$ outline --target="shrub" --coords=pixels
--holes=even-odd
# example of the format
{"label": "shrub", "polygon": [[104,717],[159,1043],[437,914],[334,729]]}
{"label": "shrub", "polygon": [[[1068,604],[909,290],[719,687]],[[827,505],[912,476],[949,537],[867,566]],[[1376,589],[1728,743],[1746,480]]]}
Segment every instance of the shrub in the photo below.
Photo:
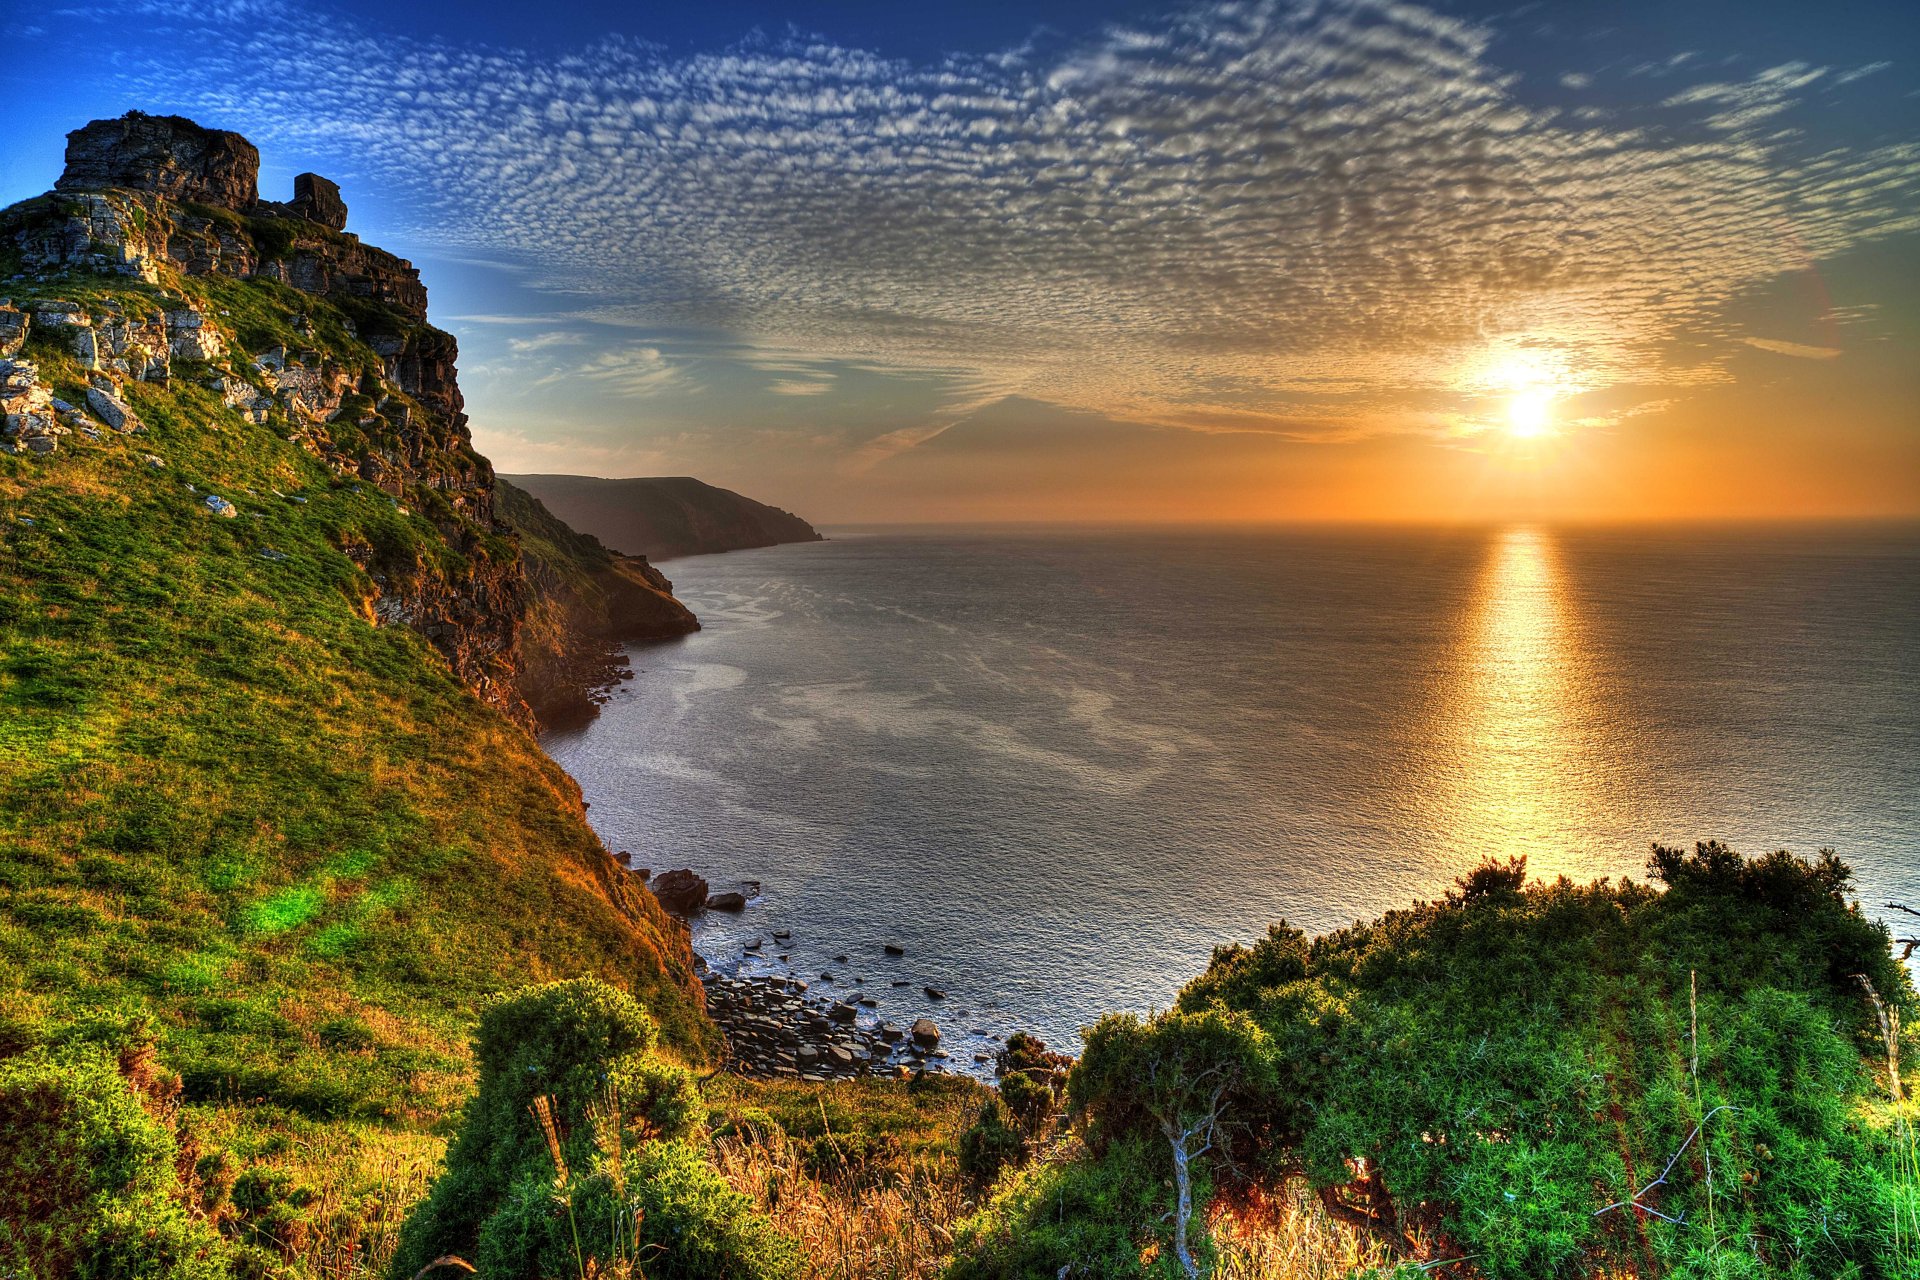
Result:
{"label": "shrub", "polygon": [[547,1277],[577,1275],[587,1259],[606,1272],[610,1264],[638,1261],[649,1280],[783,1280],[800,1272],[798,1248],[750,1208],[746,1197],[730,1188],[699,1151],[686,1141],[655,1141],[624,1157],[618,1177],[603,1158],[590,1174],[570,1179],[564,1191],[557,1191],[552,1171],[532,1171],[513,1188],[481,1230],[473,1260],[481,1275],[489,1277]]}
{"label": "shrub", "polygon": [[990,1186],[1005,1168],[1020,1162],[1025,1152],[1025,1143],[1021,1133],[1009,1122],[1007,1106],[997,1099],[989,1099],[981,1108],[975,1121],[960,1137],[958,1161],[961,1174],[976,1187]]}
{"label": "shrub", "polygon": [[1026,1280],[1030,1277],[1174,1274],[1174,1263],[1164,1250],[1156,1270],[1141,1266],[1143,1249],[1165,1245],[1164,1145],[1137,1136],[1114,1141],[1098,1158],[1061,1164],[1039,1164],[1008,1182],[986,1207],[963,1223],[955,1235],[955,1253],[944,1280]]}
{"label": "shrub", "polygon": [[1044,1085],[1036,1082],[1026,1073],[1015,1072],[1004,1077],[999,1084],[1000,1093],[1006,1108],[1029,1135],[1036,1133],[1051,1115],[1054,1100],[1052,1091]]}
{"label": "shrub", "polygon": [[489,1278],[540,1277],[574,1273],[589,1259],[602,1268],[634,1260],[639,1249],[649,1277],[773,1279],[793,1274],[798,1264],[791,1246],[729,1188],[688,1142],[704,1110],[691,1077],[684,1069],[649,1055],[655,1040],[655,1023],[631,997],[595,979],[581,979],[534,987],[497,1001],[483,1014],[475,1044],[480,1083],[429,1196],[407,1220],[391,1273],[403,1280],[435,1257],[450,1254],[471,1258]]}
{"label": "shrub", "polygon": [[0,1269],[48,1279],[99,1277],[133,1280],[224,1280],[230,1274],[221,1242],[210,1228],[188,1216],[175,1166],[177,1149],[167,1128],[147,1113],[110,1056],[97,1048],[76,1048],[59,1055],[40,1049],[0,1062]]}

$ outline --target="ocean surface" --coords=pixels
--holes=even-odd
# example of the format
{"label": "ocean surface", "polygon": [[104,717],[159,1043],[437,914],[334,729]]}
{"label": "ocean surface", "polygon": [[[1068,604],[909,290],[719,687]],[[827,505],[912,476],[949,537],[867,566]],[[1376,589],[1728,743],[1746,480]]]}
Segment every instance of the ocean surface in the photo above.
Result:
{"label": "ocean surface", "polygon": [[[1920,531],[1914,528],[1572,530],[1533,526],[1464,531],[829,529],[832,541],[677,560],[663,566],[706,629],[681,641],[630,650],[636,672],[587,729],[549,738],[548,749],[581,783],[602,837],[652,870],[691,866],[722,890],[759,880],[763,893],[742,916],[706,915],[694,943],[719,968],[796,972],[827,992],[861,985],[890,1020],[936,1016],[957,1069],[1016,1028],[1068,1045],[1101,1011],[1163,1008],[1220,943],[1256,939],[1277,919],[1319,932],[1443,891],[1485,857],[1525,854],[1531,876],[1643,876],[1649,844],[1721,839],[1744,851],[1836,849],[1853,867],[1863,903],[1920,902]],[[768,937],[764,960],[741,956],[753,937]]]}

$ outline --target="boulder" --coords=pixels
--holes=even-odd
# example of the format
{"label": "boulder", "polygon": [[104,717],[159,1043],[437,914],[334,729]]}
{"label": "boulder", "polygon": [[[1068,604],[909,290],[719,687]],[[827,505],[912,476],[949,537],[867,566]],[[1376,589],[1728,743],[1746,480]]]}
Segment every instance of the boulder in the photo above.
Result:
{"label": "boulder", "polygon": [[927,986],[922,989],[929,999],[942,1000],[945,998],[945,992],[932,986]]}
{"label": "boulder", "polygon": [[99,386],[91,386],[87,393],[88,404],[95,414],[113,429],[124,433],[137,430],[141,425],[137,417],[129,407],[115,395]]}
{"label": "boulder", "polygon": [[898,944],[888,943],[883,945],[885,953],[890,956],[904,956],[905,952],[904,947]]}
{"label": "boulder", "polygon": [[217,495],[208,495],[205,500],[206,507],[216,516],[230,519],[237,517],[237,508],[229,501]]}
{"label": "boulder", "polygon": [[914,1022],[909,1033],[914,1044],[923,1048],[931,1049],[939,1044],[940,1034],[938,1026],[932,1019],[923,1017]]}
{"label": "boulder", "polygon": [[705,906],[708,900],[708,883],[690,869],[675,869],[650,878],[649,887],[666,910],[678,915],[689,915]]}
{"label": "boulder", "polygon": [[829,1010],[829,1016],[833,1021],[841,1023],[851,1023],[855,1021],[858,1011],[856,1006],[850,1003],[842,1002],[836,1002]]}
{"label": "boulder", "polygon": [[747,901],[745,896],[738,892],[726,892],[709,896],[704,905],[710,910],[736,912],[743,911]]}
{"label": "boulder", "polygon": [[225,354],[224,343],[217,329],[210,325],[201,313],[190,307],[169,312],[167,316],[170,354],[173,358],[202,361],[216,360]]}
{"label": "boulder", "polygon": [[7,303],[0,305],[0,359],[9,358],[19,353],[23,346],[30,328],[31,320],[28,314]]}
{"label": "boulder", "polygon": [[298,216],[338,231],[345,230],[348,211],[337,184],[317,174],[303,173],[294,178],[294,197],[288,209]]}

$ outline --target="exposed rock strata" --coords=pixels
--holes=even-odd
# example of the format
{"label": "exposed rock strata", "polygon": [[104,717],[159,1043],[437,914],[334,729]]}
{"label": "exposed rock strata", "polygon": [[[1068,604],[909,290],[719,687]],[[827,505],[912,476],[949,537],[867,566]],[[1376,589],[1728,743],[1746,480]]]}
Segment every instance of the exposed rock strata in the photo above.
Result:
{"label": "exposed rock strata", "polygon": [[504,481],[496,481],[498,514],[520,538],[523,564],[534,593],[520,638],[521,688],[543,727],[566,727],[591,719],[606,690],[630,673],[621,645],[637,641],[669,639],[699,629],[696,617],[672,595],[672,584],[642,557],[620,556],[556,519],[536,499]]}

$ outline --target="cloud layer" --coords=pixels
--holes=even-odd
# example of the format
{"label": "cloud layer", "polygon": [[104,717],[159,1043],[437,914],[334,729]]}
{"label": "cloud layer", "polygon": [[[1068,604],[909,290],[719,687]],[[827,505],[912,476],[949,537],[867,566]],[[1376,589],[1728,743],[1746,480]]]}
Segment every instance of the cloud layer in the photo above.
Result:
{"label": "cloud layer", "polygon": [[[1840,145],[1795,122],[1811,100],[1875,70],[1786,65],[1684,85],[1647,81],[1641,106],[1582,107],[1600,76],[1572,66],[1527,83],[1493,57],[1494,31],[1396,0],[1198,5],[1152,28],[1113,28],[1076,43],[914,65],[804,37],[754,41],[720,53],[680,57],[624,40],[557,57],[396,40],[296,6],[148,7],[148,21],[196,26],[198,59],[134,72],[132,85],[273,144],[355,156],[375,178],[413,192],[434,237],[531,265],[603,323],[724,333],[807,358],[956,372],[961,410],[1010,393],[1141,422],[1330,439],[1385,429],[1455,431],[1503,360],[1551,368],[1557,393],[1712,382],[1743,338],[1722,319],[1729,302],[1781,272],[1920,225],[1920,144]],[[672,385],[677,373],[655,346],[639,340],[583,358],[585,376],[641,395]],[[828,402],[832,389],[818,376],[772,381],[768,394]],[[879,456],[935,435],[951,412],[889,434]]]}

